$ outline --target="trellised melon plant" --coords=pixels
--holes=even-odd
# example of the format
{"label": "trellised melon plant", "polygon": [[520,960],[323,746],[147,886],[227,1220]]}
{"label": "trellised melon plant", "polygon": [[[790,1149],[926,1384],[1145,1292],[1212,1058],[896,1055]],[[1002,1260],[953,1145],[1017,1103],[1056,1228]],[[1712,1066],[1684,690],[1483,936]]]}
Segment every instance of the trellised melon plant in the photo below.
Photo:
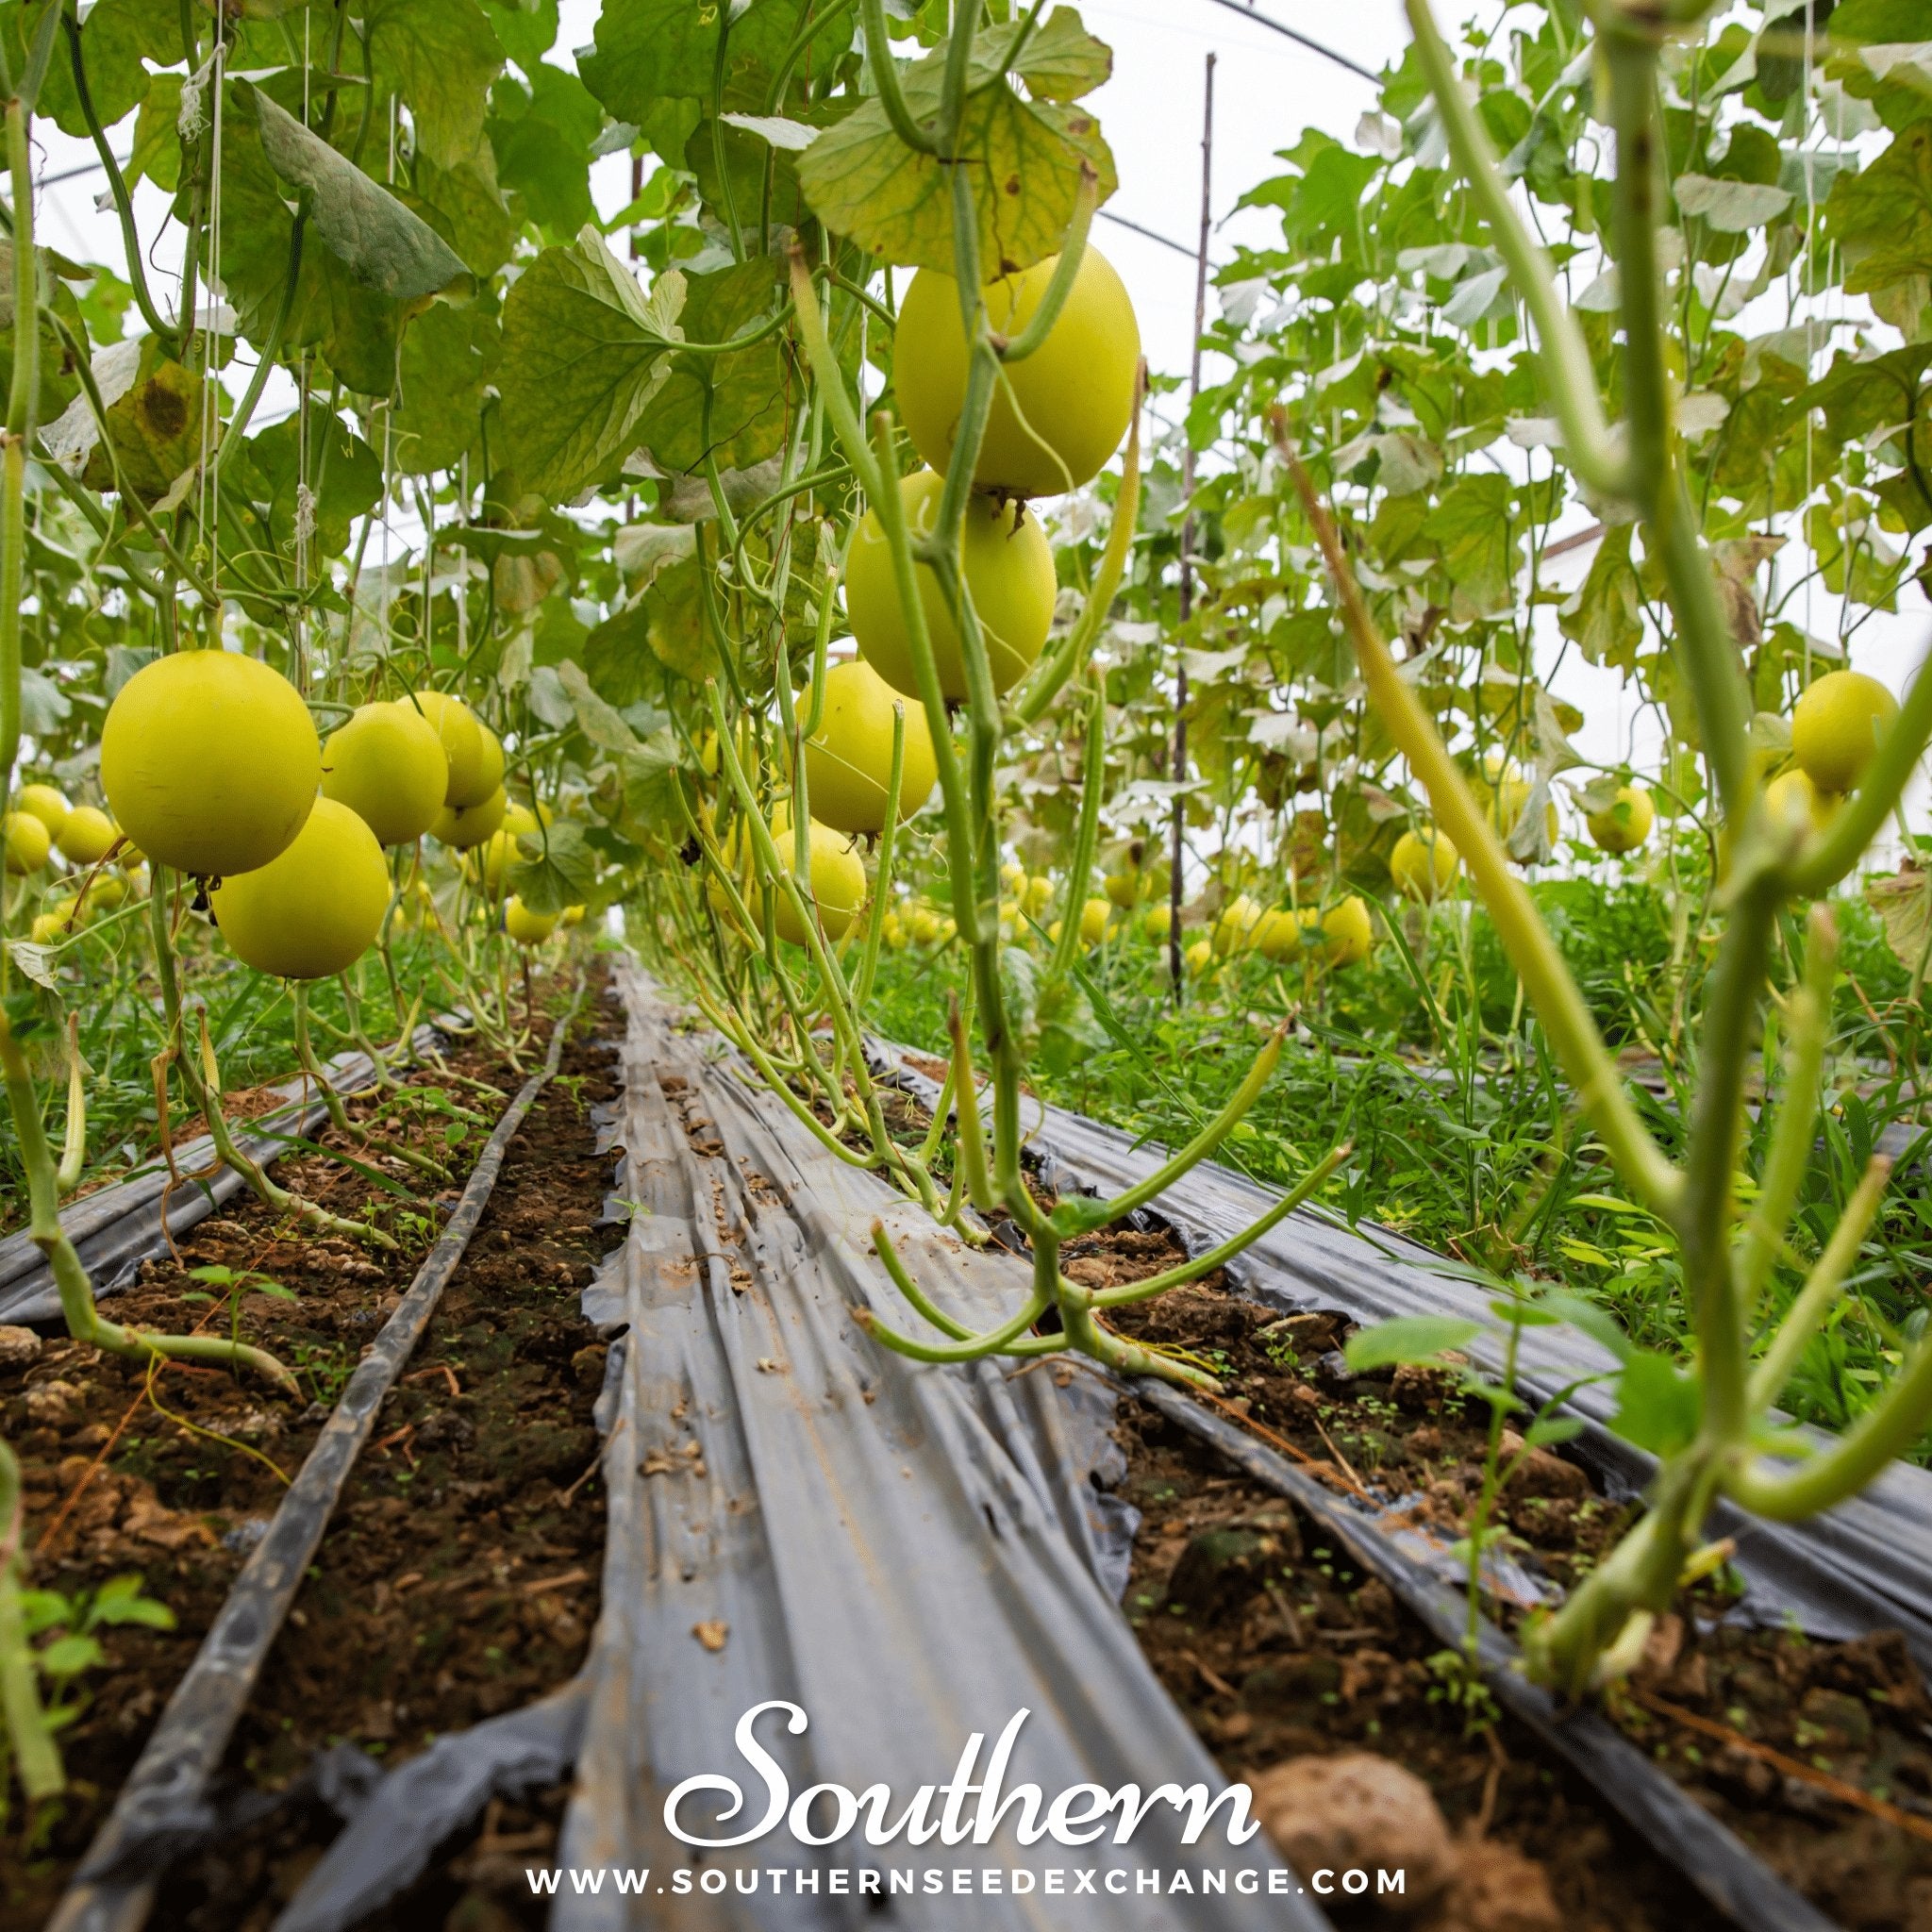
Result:
{"label": "trellised melon plant", "polygon": [[[447,1004],[513,1068],[530,1035],[532,967],[622,904],[636,941],[835,1158],[875,1171],[968,1241],[1007,1220],[1031,1251],[1032,1294],[999,1330],[964,1333],[876,1234],[909,1316],[868,1323],[880,1343],[933,1363],[1078,1350],[1114,1369],[1210,1384],[1209,1367],[1117,1333],[1111,1312],[1211,1272],[1318,1189],[1373,1214],[1374,1161],[1335,1152],[1365,1121],[1282,1066],[1340,1037],[1365,1059],[1438,1054],[1461,1095],[1542,1072],[1554,1118],[1504,1152],[1456,1122],[1470,1180],[1446,1238],[1501,1274],[1522,1273],[1607,1149],[1624,1189],[1589,1212],[1657,1216],[1671,1237],[1565,1310],[1630,1350],[1595,1309],[1642,1313],[1645,1376],[1670,1397],[1662,1468],[1641,1526],[1529,1641],[1536,1668],[1574,1690],[1612,1666],[1690,1569],[1714,1497],[1777,1515],[1826,1507],[1922,1435],[1930,1369],[1914,1354],[1882,1394],[1848,1375],[1842,1441],[1787,1468],[1769,1408],[1808,1362],[1882,1199],[1879,1165],[1822,1207],[1810,1151],[1834,1046],[1831,891],[1895,814],[1932,716],[1932,679],[1895,703],[1847,651],[1912,586],[1932,511],[1926,248],[1895,210],[1923,170],[1924,129],[1911,0],[1840,0],[1826,38],[1777,8],[1719,22],[1695,5],[1516,8],[1459,73],[1426,12],[1352,143],[1311,133],[1242,202],[1279,217],[1279,246],[1224,245],[1210,368],[1179,421],[1094,230],[1116,171],[1090,103],[1112,58],[1072,8],[1003,0],[608,1],[573,68],[554,56],[554,10],[498,0],[333,0],[234,9],[37,2],[0,20],[10,223],[8,425],[0,452],[0,1047],[14,1129],[0,1172],[53,1266],[72,1332],[108,1350],[288,1373],[238,1337],[149,1335],[103,1317],[58,1209],[134,1147],[165,1162],[192,1115],[283,1227],[393,1241],[277,1181],[230,1122],[232,1086],[299,1069],[318,1087],[346,1162],[388,1162],[391,1195],[456,1167],[390,1130],[400,1109],[440,1107],[458,1147],[479,1112],[401,1083],[422,1017]],[[1033,1099],[1103,1054],[1129,1055],[1173,1157],[1115,1200],[1037,1200],[1024,1164]],[[1151,1200],[1212,1153],[1261,1149],[1282,1201],[1215,1252],[1123,1289],[1071,1280],[1062,1250]],[[1650,898],[1665,936],[1652,985],[1624,958],[1577,984],[1539,918],[1551,865]],[[89,142],[125,252],[91,271],[36,241],[34,128]],[[871,1038],[918,995],[947,1055],[933,1117],[911,1131]],[[1607,675],[1660,742],[1585,759],[1551,645]],[[1915,1006],[1932,962],[1932,884],[1909,862],[1868,890]],[[0,1458],[0,1689],[25,1739],[33,1683],[8,1622],[14,1505]],[[1685,1123],[1621,1088],[1603,1027],[1698,1085]],[[1745,1187],[1747,1064],[1769,1035],[1787,1064]],[[347,1108],[324,1065],[331,1043],[369,1056],[376,1117]],[[600,220],[591,171],[625,151],[631,200]],[[1614,1269],[1612,1244],[1569,1240],[1560,1259]],[[1666,1361],[1683,1310],[1695,1363]]]}
{"label": "trellised melon plant", "polygon": [[1843,880],[1893,813],[1932,732],[1932,679],[1921,667],[1900,708],[1875,681],[1840,671],[1809,687],[1794,719],[1793,752],[1819,790],[1849,794],[1826,822],[1777,796],[1753,746],[1751,697],[1714,565],[1693,519],[1659,300],[1658,234],[1665,177],[1657,67],[1671,38],[1695,31],[1707,8],[1688,3],[1661,13],[1619,0],[1594,0],[1594,50],[1616,142],[1611,242],[1620,287],[1622,421],[1610,424],[1582,332],[1507,186],[1425,0],[1407,0],[1419,55],[1452,154],[1531,317],[1543,385],[1570,465],[1604,504],[1628,506],[1663,574],[1674,625],[1672,660],[1695,707],[1701,750],[1724,821],[1716,900],[1722,924],[1697,1044],[1698,1075],[1682,1159],[1669,1160],[1638,1113],[1587,1005],[1506,851],[1504,839],[1388,649],[1337,533],[1276,422],[1376,711],[1471,874],[1578,1098],[1631,1193],[1668,1227],[1681,1254],[1692,1324],[1689,1406],[1651,1483],[1642,1518],[1551,1613],[1531,1623],[1524,1641],[1532,1672],[1575,1695],[1629,1657],[1654,1617],[1704,1568],[1703,1525],[1721,1496],[1772,1520],[1801,1520],[1853,1496],[1922,1435],[1932,1413],[1932,1347],[1923,1343],[1842,1438],[1814,1450],[1779,1426],[1772,1406],[1842,1291],[1884,1189],[1890,1162],[1876,1155],[1791,1304],[1767,1324],[1766,1282],[1787,1237],[1819,1122],[1820,1088],[1837,966],[1837,934],[1829,910],[1814,905],[1805,929],[1802,975],[1781,1005],[1787,1080],[1751,1205],[1740,1209],[1737,1184],[1752,1066],[1771,1006],[1781,915]]}

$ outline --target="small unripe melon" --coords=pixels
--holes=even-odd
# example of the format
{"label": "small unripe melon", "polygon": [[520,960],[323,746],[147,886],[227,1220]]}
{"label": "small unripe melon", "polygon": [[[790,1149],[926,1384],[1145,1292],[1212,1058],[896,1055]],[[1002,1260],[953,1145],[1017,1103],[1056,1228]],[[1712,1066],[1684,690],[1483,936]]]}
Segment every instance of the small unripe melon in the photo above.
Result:
{"label": "small unripe melon", "polygon": [[431,828],[432,835],[441,842],[458,850],[467,850],[487,841],[503,824],[509,802],[504,790],[500,786],[479,804],[460,809],[445,805]]}
{"label": "small unripe melon", "polygon": [[113,822],[106,812],[91,806],[79,806],[70,811],[56,839],[58,849],[71,863],[91,867],[103,859],[113,845],[118,834]]}

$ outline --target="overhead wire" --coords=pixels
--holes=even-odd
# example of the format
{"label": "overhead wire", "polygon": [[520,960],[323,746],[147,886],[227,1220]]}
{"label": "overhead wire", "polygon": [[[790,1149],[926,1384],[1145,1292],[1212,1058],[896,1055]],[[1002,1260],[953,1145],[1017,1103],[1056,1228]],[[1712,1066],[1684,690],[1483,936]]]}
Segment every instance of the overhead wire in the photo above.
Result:
{"label": "overhead wire", "polygon": [[1365,80],[1378,84],[1381,77],[1379,74],[1299,30],[1260,12],[1247,0],[1212,0],[1212,4],[1218,5],[1240,17],[1251,20],[1288,39]]}

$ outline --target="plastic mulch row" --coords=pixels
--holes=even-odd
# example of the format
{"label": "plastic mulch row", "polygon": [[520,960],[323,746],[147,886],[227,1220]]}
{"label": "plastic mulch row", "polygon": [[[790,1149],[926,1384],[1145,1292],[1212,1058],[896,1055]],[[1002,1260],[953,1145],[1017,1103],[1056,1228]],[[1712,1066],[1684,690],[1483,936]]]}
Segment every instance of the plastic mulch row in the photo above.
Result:
{"label": "plastic mulch row", "polygon": [[[1722,1504],[1712,1518],[1711,1534],[1737,1539],[1735,1563],[1748,1586],[1739,1611],[1770,1628],[1796,1622],[1820,1640],[1849,1640],[1891,1627],[1902,1631],[1922,1671],[1932,1673],[1932,1471],[1895,1461],[1859,1497],[1797,1524],[1771,1524]],[[1423,1313],[1465,1316],[1486,1329],[1474,1350],[1491,1368],[1500,1368],[1502,1337],[1489,1306],[1495,1290],[1429,1250],[1384,1228],[1341,1226],[1325,1214],[1303,1210],[1287,1217],[1227,1267],[1241,1291],[1285,1312],[1337,1310],[1357,1324]],[[1028,1142],[1054,1185],[1109,1194],[1146,1176],[1164,1156],[1113,1128],[1049,1105]],[[1276,1191],[1210,1161],[1151,1205],[1191,1254],[1204,1253],[1252,1223],[1277,1199]],[[1655,1459],[1609,1431],[1615,1391],[1593,1383],[1578,1390],[1567,1407],[1586,1426],[1562,1451],[1590,1470],[1613,1502],[1640,1494],[1655,1470]],[[1607,1351],[1568,1326],[1547,1325],[1523,1331],[1520,1387],[1538,1403],[1586,1377],[1610,1375],[1618,1365]],[[905,1061],[901,1050],[881,1045],[877,1050],[908,1091],[930,1104],[939,1086]]]}
{"label": "plastic mulch row", "polygon": [[[944,1784],[975,1736],[986,1754],[1023,1710],[1003,1790],[1179,1786],[1217,1795],[1224,1780],[1148,1666],[1116,1600],[1125,1581],[1125,1525],[1090,1476],[1121,1454],[1106,1433],[1114,1397],[1091,1379],[987,1362],[961,1369],[912,1365],[877,1348],[852,1317],[856,1306],[904,1318],[870,1244],[880,1217],[927,1291],[963,1321],[990,1324],[1024,1303],[1029,1279],[1010,1257],[970,1250],[871,1174],[834,1158],[776,1103],[715,1060],[715,1041],[681,1030],[647,978],[619,974],[628,1017],[621,1108],[612,1124],[627,1238],[584,1302],[592,1320],[617,1332],[602,1403],[608,1524],[602,1611],[583,1674],[585,1726],[557,1860],[567,1872],[650,1871],[646,1895],[558,1887],[548,1920],[555,1932],[608,1932],[662,1923],[674,1873],[732,1867],[724,1892],[675,1894],[677,1924],[698,1932],[817,1932],[872,1922],[857,1868],[918,1875],[920,1890],[887,1896],[894,1924],[911,1928],[1091,1927],[1097,1900],[1108,1925],[1138,1932],[1316,1932],[1327,1923],[1262,1839],[1227,1844],[1224,1807],[1189,1847],[1174,1806],[1158,1801],[1126,1846],[1015,1842],[1012,1810],[991,1842],[798,1845],[785,1829],[738,1848],[695,1853],[665,1828],[664,1796],[689,1778],[731,1778],[744,1788],[740,1814],[714,1789],[689,1794],[676,1816],[691,1836],[723,1840],[757,1829],[767,1790],[733,1741],[744,1713],[782,1699],[806,1714],[800,1729],[767,1708],[755,1726],[794,1795],[818,1783],[890,1788],[894,1822],[922,1787]],[[430,1849],[409,1816],[404,1765],[367,1801],[284,1913],[274,1932],[341,1932],[398,1890]],[[977,1889],[986,1869],[1033,1871],[1031,1893]],[[816,1891],[772,1890],[773,1867],[811,1868]],[[1203,1895],[1209,1872],[1228,1890]]]}
{"label": "plastic mulch row", "polygon": [[[242,1175],[217,1161],[211,1138],[202,1134],[173,1148],[177,1182],[162,1161],[152,1164],[127,1178],[87,1194],[61,1211],[61,1222],[100,1297],[116,1291],[133,1280],[141,1261],[167,1253],[170,1236],[180,1236],[244,1188]],[[45,1257],[24,1230],[0,1240],[0,1324],[52,1324],[62,1319],[58,1293]],[[285,1097],[282,1104],[235,1128],[235,1141],[247,1156],[267,1164],[287,1152],[287,1137],[308,1135],[328,1117],[311,1081],[299,1074],[269,1090]],[[331,1083],[342,1093],[356,1092],[375,1072],[368,1056],[353,1050],[324,1063]],[[416,1034],[419,1049],[438,1038],[434,1028],[425,1027]]]}
{"label": "plastic mulch row", "polygon": [[[567,1872],[649,1872],[649,1895],[560,1886],[549,1912],[556,1932],[622,1932],[659,1922],[655,1887],[699,1866],[734,1867],[724,1893],[677,1895],[678,1921],[701,1932],[813,1932],[858,1924],[864,1901],[828,1890],[838,1867],[967,1871],[1051,1865],[1128,1884],[1107,1907],[1109,1926],[1244,1932],[1262,1924],[1312,1932],[1327,1923],[1262,1840],[1181,1844],[1175,1813],[1158,1804],[1129,1846],[1035,1846],[844,1841],[812,1853],[784,1834],[754,1839],[766,1790],[734,1741],[744,1713],[781,1699],[805,1714],[796,1730],[768,1707],[755,1729],[793,1795],[816,1784],[890,1788],[893,1819],[921,1786],[942,1782],[975,1734],[987,1745],[1025,1709],[1003,1788],[1221,1786],[1221,1774],[1149,1668],[1119,1607],[1132,1526],[1101,1487],[1124,1473],[1109,1428],[1115,1393],[1095,1375],[1056,1375],[1052,1363],[917,1366],[878,1349],[852,1317],[856,1307],[901,1323],[906,1313],[870,1249],[877,1217],[927,1292],[962,1323],[989,1327],[1023,1303],[1029,1276],[1010,1256],[969,1249],[871,1174],[835,1158],[771,1096],[720,1062],[709,1037],[682,1031],[648,979],[619,974],[627,1018],[622,1100],[610,1125],[627,1239],[584,1300],[587,1315],[615,1336],[601,1402],[609,1527],[600,1619],[581,1676],[538,1707],[479,1726],[387,1774],[275,1924],[275,1932],[343,1932],[403,1888],[487,1795],[577,1769],[557,1860]],[[1518,1676],[1497,1668],[1498,1694],[1751,1932],[1816,1932],[1829,1924],[1597,1719],[1560,1716]],[[1282,1489],[1323,1518],[1439,1633],[1457,1600],[1375,1524],[1287,1468]],[[1091,1923],[1073,1886],[1058,1895],[974,1895],[974,1928]],[[1277,1458],[1169,1391],[1147,1391],[1266,1482]],[[1372,1313],[1355,1284],[1338,1289],[1310,1258],[1295,1277],[1296,1305]],[[962,1922],[957,1899],[922,1892],[890,1899],[896,1924],[949,1929]],[[1315,1223],[1322,1242],[1359,1274],[1415,1268]],[[742,1889],[763,1867],[822,1865],[816,1892]],[[695,1852],[666,1830],[665,1795],[693,1778],[677,1822],[692,1837],[749,1842]],[[1208,1869],[1257,1874],[1260,1896],[1203,1891]],[[1083,1154],[1071,1116],[1052,1115],[1045,1130],[1064,1160]],[[1142,1891],[1133,1881],[1151,1871],[1189,1873],[1192,1891]],[[1110,1185],[1141,1157],[1112,1136]],[[1258,1292],[1274,1272],[1264,1256],[1245,1279]],[[1428,1275],[1407,1283],[1412,1298],[1443,1285]]]}
{"label": "plastic mulch row", "polygon": [[[555,1027],[544,1066],[519,1090],[490,1136],[455,1209],[404,1297],[351,1376],[310,1452],[241,1572],[48,1925],[47,1932],[132,1932],[146,1921],[159,1878],[180,1850],[205,1838],[214,1819],[207,1792],[266,1656],[287,1615],[357,1457],[371,1435],[375,1421],[462,1257],[495,1184],[508,1144],[542,1086],[555,1074],[576,1006]],[[158,1199],[145,1209],[158,1232]]]}

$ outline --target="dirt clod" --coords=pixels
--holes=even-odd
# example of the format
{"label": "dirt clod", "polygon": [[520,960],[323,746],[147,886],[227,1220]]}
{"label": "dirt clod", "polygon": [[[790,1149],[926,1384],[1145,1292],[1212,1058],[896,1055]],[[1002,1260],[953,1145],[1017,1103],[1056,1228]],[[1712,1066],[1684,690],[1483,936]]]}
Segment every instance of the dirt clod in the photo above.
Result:
{"label": "dirt clod", "polygon": [[0,1367],[18,1367],[29,1364],[38,1358],[42,1346],[41,1339],[31,1328],[8,1324],[0,1326]]}
{"label": "dirt clod", "polygon": [[1453,1881],[1424,1923],[1420,1932],[1563,1932],[1564,1924],[1543,1867],[1508,1845],[1486,1840],[1468,1840],[1457,1845]]}
{"label": "dirt clod", "polygon": [[1255,1816],[1304,1880],[1319,1872],[1402,1872],[1405,1883],[1399,1905],[1385,1895],[1381,1904],[1407,1913],[1422,1909],[1449,1885],[1457,1871],[1457,1850],[1427,1783],[1390,1759],[1370,1752],[1351,1751],[1330,1756],[1302,1756],[1277,1764],[1251,1778]]}

